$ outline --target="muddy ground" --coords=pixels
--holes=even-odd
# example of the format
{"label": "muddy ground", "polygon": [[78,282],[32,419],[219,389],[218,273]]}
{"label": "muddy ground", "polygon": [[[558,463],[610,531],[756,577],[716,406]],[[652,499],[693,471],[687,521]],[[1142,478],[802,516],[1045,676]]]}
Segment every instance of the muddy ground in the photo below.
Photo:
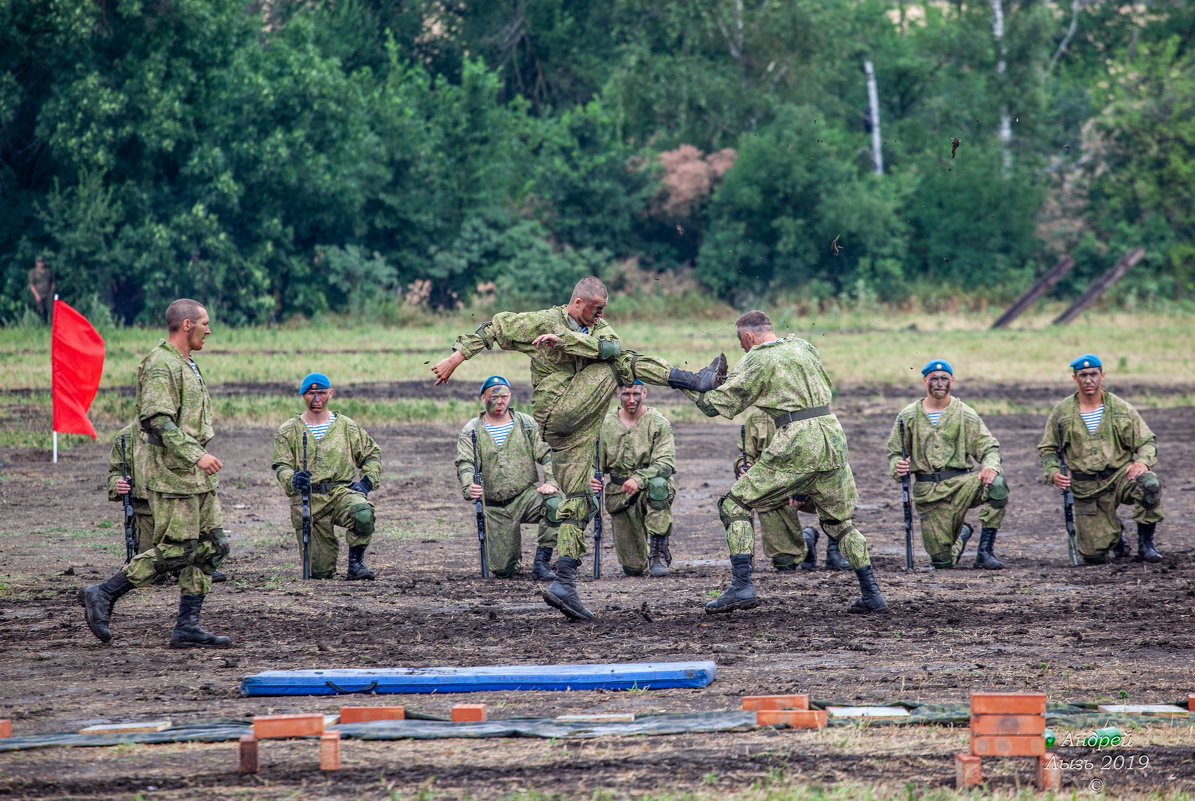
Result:
{"label": "muddy ground", "polygon": [[[491,717],[544,717],[583,712],[676,712],[738,708],[741,695],[804,690],[817,700],[856,703],[908,700],[965,701],[973,690],[1045,690],[1052,700],[1172,702],[1195,692],[1195,473],[1195,408],[1144,412],[1159,438],[1167,520],[1157,529],[1164,562],[1068,568],[1059,496],[1040,482],[1036,448],[1045,417],[1028,414],[985,418],[1001,445],[1013,496],[996,548],[1008,570],[932,572],[917,539],[915,572],[905,572],[899,486],[888,479],[882,447],[900,400],[860,389],[838,400],[862,501],[855,521],[868,540],[892,615],[862,618],[845,614],[858,589],[849,572],[775,573],[760,554],[757,581],[763,604],[756,610],[711,618],[701,611],[708,592],[724,586],[729,562],[713,502],[728,487],[739,427],[717,423],[676,425],[679,468],[672,574],[663,579],[623,578],[611,550],[604,551],[605,576],[580,588],[597,621],[571,624],[539,600],[540,585],[527,578],[481,581],[470,507],[461,501],[451,467],[456,427],[371,425],[382,448],[385,482],[375,493],[381,529],[366,559],[378,573],[377,581],[301,583],[285,499],[269,473],[272,430],[221,430],[209,449],[224,460],[220,494],[234,546],[227,584],[218,585],[203,610],[207,628],[233,638],[232,650],[178,652],[166,647],[177,603],[175,586],[140,591],[120,602],[113,619],[114,641],[103,646],[89,634],[74,596],[79,586],[109,577],[124,558],[118,510],[103,493],[108,444],[75,446],[54,466],[44,452],[0,450],[0,717],[12,719],[15,735],[72,731],[93,723],[169,718],[178,723],[286,712],[336,711],[336,698],[241,698],[240,679],[267,669],[695,660],[715,660],[718,679],[702,690],[401,696],[379,699],[438,716],[459,700],[489,702]],[[341,771],[322,774],[311,742],[264,743],[260,775],[238,775],[235,743],[34,750],[0,754],[0,798],[384,798],[414,795],[421,787],[446,797],[496,798],[524,789],[588,797],[599,787],[630,797],[651,791],[734,790],[760,780],[952,787],[955,753],[966,749],[966,730],[926,727],[904,732],[784,731],[567,741],[515,740],[343,743]],[[1195,790],[1195,742],[1190,731],[1157,728],[1137,738],[1123,755],[1148,755],[1148,770],[1070,769],[1063,788],[1084,791],[1098,778],[1112,796],[1169,788]],[[987,761],[984,770],[994,786],[1010,789],[1032,781],[1030,760]],[[1003,396],[1038,399],[1043,390],[1017,386]],[[526,528],[524,553],[533,554],[533,528]],[[1090,749],[1062,749],[1064,759],[1088,754]]]}

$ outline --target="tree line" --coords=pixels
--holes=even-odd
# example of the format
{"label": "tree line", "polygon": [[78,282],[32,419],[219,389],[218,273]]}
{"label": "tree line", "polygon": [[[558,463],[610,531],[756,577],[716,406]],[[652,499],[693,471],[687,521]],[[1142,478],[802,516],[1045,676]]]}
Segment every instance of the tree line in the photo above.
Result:
{"label": "tree line", "polygon": [[[27,310],[26,272],[45,253],[65,300],[106,308],[125,322],[156,322],[164,305],[178,295],[202,298],[228,323],[254,323],[329,312],[363,313],[398,296],[439,309],[469,301],[481,287],[516,309],[554,301],[581,275],[621,270],[643,279],[666,276],[739,306],[790,293],[816,302],[851,293],[891,301],[975,292],[1000,300],[1013,296],[1066,252],[1077,266],[1053,292],[1068,296],[1138,243],[1148,254],[1117,290],[1123,302],[1190,300],[1195,291],[1195,5],[1181,0],[1138,2],[807,0],[487,0],[454,4],[436,0],[274,0],[3,0],[0,20],[0,323],[18,322]],[[863,62],[874,64],[878,108],[871,109]],[[870,143],[878,125],[882,172]]]}

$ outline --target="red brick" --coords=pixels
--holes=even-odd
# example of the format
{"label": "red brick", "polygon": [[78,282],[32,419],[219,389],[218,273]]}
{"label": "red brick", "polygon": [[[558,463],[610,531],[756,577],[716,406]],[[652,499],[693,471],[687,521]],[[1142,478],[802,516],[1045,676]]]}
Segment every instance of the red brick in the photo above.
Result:
{"label": "red brick", "polygon": [[338,770],[340,757],[340,734],[337,730],[320,734],[320,769],[325,771]]}
{"label": "red brick", "polygon": [[0,719],[0,738],[7,738],[12,736],[12,724],[10,719]]}
{"label": "red brick", "polygon": [[972,715],[970,723],[971,733],[975,735],[1043,735],[1045,730],[1045,717],[1041,715]]}
{"label": "red brick", "polygon": [[742,709],[748,711],[792,709],[809,710],[809,694],[794,694],[789,695],[747,696],[742,699]]}
{"label": "red brick", "polygon": [[996,757],[1029,756],[1042,756],[1045,752],[1045,739],[1041,736],[977,736],[973,735],[971,739],[972,751],[973,755]]}
{"label": "red brick", "polygon": [[955,754],[956,788],[961,790],[970,787],[983,784],[982,773],[982,761],[980,757],[970,754]]}
{"label": "red brick", "polygon": [[478,722],[486,720],[486,704],[482,703],[459,703],[452,706],[451,711],[451,719],[456,722]]}
{"label": "red brick", "polygon": [[240,773],[259,773],[258,741],[252,734],[241,735],[239,742]]}
{"label": "red brick", "polygon": [[1061,768],[1056,757],[1050,756],[1038,756],[1036,760],[1036,789],[1040,791],[1060,791],[1062,775]]}
{"label": "red brick", "polygon": [[971,697],[971,715],[997,714],[1008,715],[1045,715],[1046,699],[1045,694],[1035,693],[973,693]]}
{"label": "red brick", "polygon": [[827,712],[822,710],[782,709],[780,710],[756,710],[757,725],[763,726],[768,725],[786,724],[794,728],[824,728],[827,724]]}
{"label": "red brick", "polygon": [[383,706],[373,707],[351,706],[340,708],[340,723],[357,723],[381,720],[405,720],[404,706]]}
{"label": "red brick", "polygon": [[299,737],[322,734],[324,730],[324,716],[320,714],[286,714],[280,715],[254,716],[253,721],[254,736],[259,739]]}

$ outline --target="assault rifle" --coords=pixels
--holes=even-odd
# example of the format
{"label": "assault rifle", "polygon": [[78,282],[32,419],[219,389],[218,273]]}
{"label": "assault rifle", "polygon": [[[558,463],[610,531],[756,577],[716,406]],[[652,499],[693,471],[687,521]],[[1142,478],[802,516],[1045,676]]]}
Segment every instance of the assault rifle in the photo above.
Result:
{"label": "assault rifle", "polygon": [[471,482],[483,488],[482,494],[475,500],[476,522],[480,553],[481,573],[483,579],[489,579],[486,538],[486,525],[484,503],[484,481],[479,460],[477,446],[477,437],[476,428],[471,431],[474,470]]}
{"label": "assault rifle", "polygon": [[[1080,565],[1076,541],[1077,536],[1074,518],[1074,501],[1073,494],[1069,488],[1062,491],[1065,521],[1068,541],[1067,542],[1069,563],[1071,567]],[[1059,450],[1060,472],[1067,476],[1071,475],[1066,463],[1064,452],[1063,427],[1060,421],[1057,426],[1057,431],[1059,443]]]}
{"label": "assault rifle", "polygon": [[[748,458],[746,452],[745,424],[740,426],[740,449],[742,461],[741,462],[741,470],[745,472],[748,465]],[[737,469],[734,476],[736,480],[741,476],[741,472]]]}
{"label": "assault rifle", "polygon": [[[902,500],[904,520],[906,555],[906,569],[913,570],[912,540],[912,509],[910,495],[910,472],[901,477]],[[908,460],[907,450],[905,444],[905,425],[902,417],[898,421],[902,460]]]}
{"label": "assault rifle", "polygon": [[[125,542],[126,546],[126,563],[130,562],[136,554],[136,525],[135,516],[131,500],[131,486],[130,491],[121,495],[123,505]],[[122,433],[121,438],[122,478],[127,480],[130,476],[127,463],[126,450],[126,436]]]}
{"label": "assault rifle", "polygon": [[[309,486],[301,490],[302,546],[302,578],[307,581],[310,577],[310,548],[311,526],[310,501],[310,490]],[[307,454],[307,432],[303,431],[303,471],[307,472],[308,467]]]}
{"label": "assault rifle", "polygon": [[594,522],[594,560],[593,579],[601,579],[601,549],[602,527],[602,490],[600,486],[603,480],[603,476],[600,466],[600,440],[595,443],[595,470],[594,477],[599,483],[599,488],[594,495],[597,506]]}

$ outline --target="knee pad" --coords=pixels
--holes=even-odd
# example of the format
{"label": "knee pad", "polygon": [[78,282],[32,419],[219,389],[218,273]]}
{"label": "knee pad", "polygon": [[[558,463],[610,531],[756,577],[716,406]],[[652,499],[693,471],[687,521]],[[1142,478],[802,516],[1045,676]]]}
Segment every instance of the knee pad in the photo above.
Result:
{"label": "knee pad", "polygon": [[732,522],[741,521],[752,523],[753,517],[751,509],[739,500],[732,492],[729,491],[719,498],[718,509],[719,516],[724,528],[729,529]]}
{"label": "knee pad", "polygon": [[367,504],[360,504],[353,507],[351,513],[353,521],[353,527],[356,534],[360,536],[371,536],[375,527],[375,516],[372,507]]}
{"label": "knee pad", "polygon": [[954,560],[950,551],[930,555],[932,567],[936,569],[952,569],[954,565]]}
{"label": "knee pad", "polygon": [[647,486],[649,506],[654,509],[659,510],[663,510],[669,508],[668,495],[668,483],[666,478],[659,476],[648,479]]}
{"label": "knee pad", "polygon": [[994,509],[1000,509],[1007,506],[1009,491],[1008,487],[1003,475],[997,475],[987,489],[988,493],[989,505]]}
{"label": "knee pad", "polygon": [[1141,488],[1142,492],[1142,498],[1141,502],[1142,506],[1151,509],[1156,508],[1160,503],[1161,485],[1157,475],[1151,471],[1147,471],[1135,480]]}
{"label": "knee pad", "polygon": [[559,509],[564,500],[563,496],[556,494],[548,495],[544,502],[545,508],[545,520],[547,525],[554,528],[558,528],[563,520],[559,515]]}
{"label": "knee pad", "polygon": [[602,361],[609,361],[615,359],[620,355],[622,350],[619,341],[610,339],[599,339],[598,359]]}
{"label": "knee pad", "polygon": [[794,571],[798,568],[795,558],[791,555],[783,554],[772,557],[772,563],[775,570],[780,571]]}

